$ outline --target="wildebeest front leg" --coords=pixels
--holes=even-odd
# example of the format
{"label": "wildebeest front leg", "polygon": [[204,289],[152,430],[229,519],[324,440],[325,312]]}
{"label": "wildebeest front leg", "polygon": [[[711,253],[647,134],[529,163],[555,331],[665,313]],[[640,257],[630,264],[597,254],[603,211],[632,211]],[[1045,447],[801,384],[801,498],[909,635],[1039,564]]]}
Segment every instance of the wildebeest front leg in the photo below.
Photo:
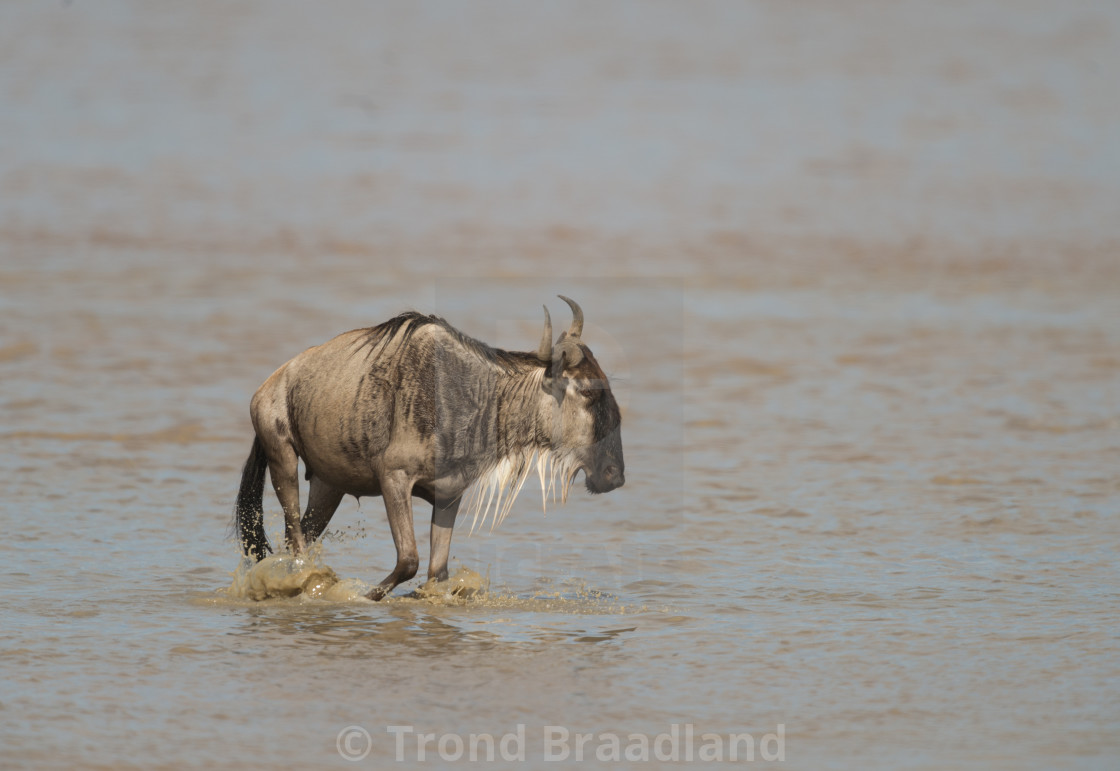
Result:
{"label": "wildebeest front leg", "polygon": [[458,509],[462,498],[458,497],[448,504],[437,501],[433,509],[430,540],[430,555],[428,573],[428,578],[444,582],[448,577],[448,560],[451,540]]}
{"label": "wildebeest front leg", "polygon": [[388,594],[397,585],[414,577],[418,569],[419,561],[413,523],[411,492],[411,483],[404,472],[386,472],[381,479],[381,487],[389,523],[397,553],[397,562],[393,571],[376,587],[368,595],[370,599],[379,600]]}

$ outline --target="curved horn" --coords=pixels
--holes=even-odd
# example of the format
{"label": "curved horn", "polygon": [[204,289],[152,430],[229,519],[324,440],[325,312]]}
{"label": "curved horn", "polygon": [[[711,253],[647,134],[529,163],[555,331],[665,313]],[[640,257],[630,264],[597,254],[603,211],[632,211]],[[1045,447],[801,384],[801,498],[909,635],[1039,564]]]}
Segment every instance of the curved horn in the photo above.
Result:
{"label": "curved horn", "polygon": [[573,320],[570,328],[568,332],[569,337],[579,339],[582,333],[584,320],[582,310],[576,302],[567,297],[562,295],[557,296],[563,300],[570,306],[573,316]]}
{"label": "curved horn", "polygon": [[550,315],[547,306],[542,306],[544,309],[544,314],[545,318],[543,332],[537,354],[538,359],[546,363],[551,361],[552,353],[552,329]]}

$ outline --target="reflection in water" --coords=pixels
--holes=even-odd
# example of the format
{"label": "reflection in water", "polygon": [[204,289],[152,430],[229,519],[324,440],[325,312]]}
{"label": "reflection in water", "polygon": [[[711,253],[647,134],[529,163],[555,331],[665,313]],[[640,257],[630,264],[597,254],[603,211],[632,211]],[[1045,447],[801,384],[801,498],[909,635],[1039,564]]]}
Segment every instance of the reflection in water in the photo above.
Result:
{"label": "reflection in water", "polygon": [[[333,601],[276,600],[244,607],[244,623],[230,634],[251,637],[255,644],[285,637],[291,645],[321,648],[322,655],[366,657],[377,651],[380,656],[395,648],[411,656],[444,656],[453,651],[459,654],[528,651],[542,645],[561,643],[606,643],[638,630],[636,626],[588,625],[584,622],[566,624],[561,614],[567,612],[580,617],[614,614],[601,607],[592,608],[586,600],[550,598],[546,600],[502,596],[470,602],[432,603],[430,599],[396,598],[378,603],[350,604]],[[212,598],[197,601],[215,605]]]}

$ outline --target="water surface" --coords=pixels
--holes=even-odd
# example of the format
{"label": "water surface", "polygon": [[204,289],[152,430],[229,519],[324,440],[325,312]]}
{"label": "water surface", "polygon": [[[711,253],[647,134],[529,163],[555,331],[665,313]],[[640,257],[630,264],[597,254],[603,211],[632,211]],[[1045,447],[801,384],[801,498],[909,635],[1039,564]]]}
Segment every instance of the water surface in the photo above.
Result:
{"label": "water surface", "polygon": [[[533,4],[195,4],[162,8],[114,3],[0,7],[0,471],[6,480],[0,584],[0,735],[6,767],[124,768],[350,766],[343,751],[370,737],[360,768],[397,765],[392,725],[441,736],[525,731],[525,766],[544,765],[543,729],[653,736],[687,725],[715,735],[783,733],[783,765],[793,768],[1114,768],[1120,758],[1120,313],[1118,104],[1114,97],[1120,17],[1105,4],[973,4]],[[508,348],[534,348],[544,301],[563,324],[558,292],[577,298],[587,313],[586,339],[611,377],[624,413],[627,486],[541,513],[531,482],[499,530],[454,537],[452,565],[486,578],[484,593],[414,598],[419,578],[379,605],[351,597],[244,599],[227,593],[239,560],[226,528],[251,435],[247,400],[271,371],[304,348],[410,308],[439,313],[467,333]],[[346,500],[320,557],[351,588],[381,580],[395,558],[380,500]],[[266,496],[272,542],[279,534],[279,505]]]}

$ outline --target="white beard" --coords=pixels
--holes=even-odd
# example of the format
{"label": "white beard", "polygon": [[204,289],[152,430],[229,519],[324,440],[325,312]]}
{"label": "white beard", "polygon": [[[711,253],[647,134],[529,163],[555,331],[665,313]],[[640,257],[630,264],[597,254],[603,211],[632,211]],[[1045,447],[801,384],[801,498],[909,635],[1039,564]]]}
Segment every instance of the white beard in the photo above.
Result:
{"label": "white beard", "polygon": [[561,503],[566,502],[579,467],[574,453],[544,449],[528,449],[520,454],[501,458],[488,469],[463,493],[462,512],[472,517],[471,534],[480,525],[484,526],[488,515],[491,521],[490,531],[501,524],[508,515],[530,472],[535,468],[541,483],[542,499],[542,512],[546,512],[549,499],[556,501],[558,496]]}

